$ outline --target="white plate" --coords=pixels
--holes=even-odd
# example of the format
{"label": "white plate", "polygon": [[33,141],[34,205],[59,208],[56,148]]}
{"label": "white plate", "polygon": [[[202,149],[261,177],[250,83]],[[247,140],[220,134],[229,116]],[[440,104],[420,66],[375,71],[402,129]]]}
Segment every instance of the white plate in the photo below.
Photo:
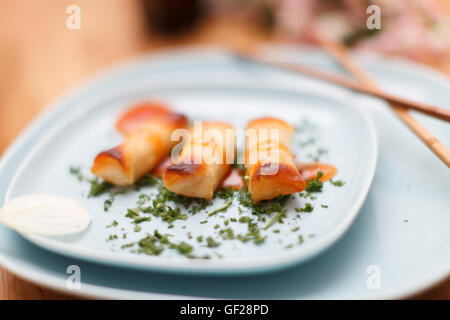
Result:
{"label": "white plate", "polygon": [[[27,158],[8,189],[6,200],[30,193],[48,193],[71,197],[78,200],[94,217],[88,230],[76,236],[55,238],[29,234],[25,236],[36,244],[59,253],[96,262],[161,271],[231,273],[268,271],[298,263],[322,251],[336,241],[348,228],[356,216],[367,194],[374,174],[377,155],[377,145],[374,127],[365,115],[344,100],[328,95],[283,89],[273,86],[260,86],[193,84],[192,80],[175,85],[151,87],[145,82],[129,82],[125,89],[95,96],[95,103],[83,106],[66,115],[66,119],[49,128],[47,135]],[[103,211],[103,203],[107,196],[92,198],[83,197],[81,183],[68,172],[71,166],[80,166],[87,174],[96,154],[100,151],[118,144],[122,138],[114,128],[115,121],[126,108],[134,103],[148,99],[164,100],[177,111],[187,115],[191,119],[223,120],[243,129],[249,120],[263,116],[277,116],[294,125],[301,125],[306,118],[310,124],[293,145],[301,161],[313,161],[306,156],[320,148],[328,150],[325,160],[338,168],[338,178],[345,181],[346,185],[339,188],[326,183],[323,192],[317,195],[317,200],[303,200],[297,196],[289,202],[287,217],[284,224],[277,224],[261,233],[267,238],[264,244],[243,243],[238,240],[222,241],[218,233],[222,226],[225,219],[242,217],[238,211],[238,201],[224,213],[208,218],[207,213],[225,202],[216,198],[212,207],[195,215],[188,214],[187,221],[175,221],[173,229],[168,229],[168,223],[153,217],[151,221],[139,224],[143,231],[135,234],[133,221],[125,216],[128,208],[134,208],[141,192],[151,193],[155,188],[148,188],[118,196],[107,213]],[[184,241],[194,246],[194,254],[201,256],[208,254],[212,259],[189,259],[168,251],[159,256],[138,255],[119,248],[123,245],[137,240],[156,230],[173,235],[170,240],[177,242]],[[223,243],[217,248],[212,249],[196,242],[197,236],[210,236]],[[294,209],[304,206],[307,201],[315,206],[314,212],[301,214],[301,221]],[[247,227],[245,223],[229,222],[236,233],[245,234]],[[311,137],[317,141],[308,147],[302,148],[298,145]],[[110,234],[118,234],[119,240],[106,241]],[[120,223],[117,227],[106,228],[114,219]],[[298,245],[299,234],[303,237],[305,243]],[[276,213],[266,217],[265,225]],[[290,231],[295,227],[300,227],[299,231]],[[214,229],[215,224],[220,224],[220,229]],[[322,208],[320,204],[326,204],[329,208]],[[209,223],[201,224],[206,218]],[[274,228],[281,231],[274,234]],[[193,236],[188,240],[188,232]],[[292,244],[294,248],[284,248]],[[124,232],[128,237],[122,239]]]}
{"label": "white plate", "polygon": [[[39,116],[18,138],[3,156],[0,165],[0,195],[2,199],[19,166],[35,145],[41,142],[47,127],[64,120],[65,115],[80,106],[91,104],[92,94],[117,90],[133,78],[157,84],[164,78],[188,78],[213,82],[217,79],[242,84],[270,84],[316,92],[321,91],[346,100],[358,107],[361,102],[365,106],[375,124],[379,139],[379,156],[375,178],[367,198],[354,224],[336,245],[319,256],[303,264],[278,272],[260,275],[236,277],[186,276],[108,267],[41,249],[6,227],[0,225],[0,264],[8,270],[27,280],[72,294],[106,298],[151,299],[198,297],[218,298],[285,299],[346,299],[397,298],[412,295],[445,279],[450,273],[450,206],[448,169],[381,103],[311,79],[255,66],[237,64],[221,50],[198,48],[149,55],[103,74],[57,101],[50,110]],[[447,77],[423,66],[403,60],[384,58],[380,59],[359,59],[360,64],[389,92],[443,107],[450,101],[450,81]],[[328,56],[317,50],[289,47],[271,47],[291,61],[297,61],[340,74],[342,69]],[[446,145],[450,146],[450,127],[444,122],[420,115],[413,114]],[[69,290],[66,285],[68,265],[78,265],[81,269],[81,289]],[[378,268],[380,286],[374,289],[366,285],[374,266]]]}

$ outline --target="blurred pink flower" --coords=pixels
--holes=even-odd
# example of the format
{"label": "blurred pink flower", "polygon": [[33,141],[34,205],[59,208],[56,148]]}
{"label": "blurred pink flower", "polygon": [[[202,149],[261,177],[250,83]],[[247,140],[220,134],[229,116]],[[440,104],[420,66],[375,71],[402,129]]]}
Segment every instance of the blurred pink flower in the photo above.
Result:
{"label": "blurred pink flower", "polygon": [[275,9],[275,28],[277,33],[285,38],[306,42],[314,41],[319,38],[343,42],[350,37],[357,37],[354,44],[358,49],[384,52],[390,54],[398,54],[421,60],[438,57],[448,52],[450,48],[450,23],[448,17],[442,14],[435,0],[397,0],[393,1],[375,0],[368,2],[380,6],[381,12],[382,29],[377,33],[369,32],[366,26],[367,12],[367,0],[344,0],[340,1],[324,0],[275,0],[271,1]]}

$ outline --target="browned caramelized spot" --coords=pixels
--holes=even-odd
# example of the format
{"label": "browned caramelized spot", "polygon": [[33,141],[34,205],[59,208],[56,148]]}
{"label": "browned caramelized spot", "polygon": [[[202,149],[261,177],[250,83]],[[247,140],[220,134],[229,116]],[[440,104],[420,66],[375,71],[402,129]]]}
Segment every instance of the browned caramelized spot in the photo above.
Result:
{"label": "browned caramelized spot", "polygon": [[122,150],[120,146],[118,146],[111,149],[99,153],[97,157],[105,156],[108,157],[113,158],[117,160],[122,164],[124,163],[124,159]]}
{"label": "browned caramelized spot", "polygon": [[242,175],[242,171],[236,168],[232,168],[229,173],[222,181],[219,186],[222,187],[231,188],[235,190],[239,190],[243,185],[244,187],[244,181]]}
{"label": "browned caramelized spot", "polygon": [[170,172],[175,173],[181,175],[191,175],[193,174],[203,166],[200,164],[185,164],[181,163],[183,164],[174,164],[170,166],[165,170],[168,172]]}
{"label": "browned caramelized spot", "polygon": [[171,113],[166,116],[166,119],[170,122],[181,126],[185,126],[187,123],[187,118],[185,115],[177,113]]}

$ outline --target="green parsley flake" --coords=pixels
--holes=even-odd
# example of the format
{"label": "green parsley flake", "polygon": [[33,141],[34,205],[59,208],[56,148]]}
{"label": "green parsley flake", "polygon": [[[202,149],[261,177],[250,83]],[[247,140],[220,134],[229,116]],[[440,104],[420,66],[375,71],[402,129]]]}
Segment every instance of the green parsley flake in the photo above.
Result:
{"label": "green parsley flake", "polygon": [[309,179],[307,183],[306,191],[309,192],[321,192],[323,187],[323,182],[319,180],[323,175],[324,174],[320,171],[319,171],[315,179]]}
{"label": "green parsley flake", "polygon": [[304,212],[311,212],[315,209],[314,208],[311,204],[312,203],[305,203],[305,207],[303,208],[295,208],[295,210],[297,213]]}
{"label": "green parsley flake", "polygon": [[109,228],[114,227],[118,225],[118,222],[115,220],[113,220],[111,224],[106,226],[106,228]]}
{"label": "green parsley flake", "polygon": [[235,239],[235,236],[233,230],[231,228],[227,228],[219,231],[219,233],[222,237],[223,240],[231,240]]}
{"label": "green parsley flake", "polygon": [[208,217],[213,215],[219,212],[224,212],[229,208],[232,203],[234,199],[234,196],[232,199],[227,202],[222,206],[214,210],[209,213],[208,212]]}
{"label": "green parsley flake", "polygon": [[278,222],[282,223],[282,218],[286,216],[287,210],[288,209],[283,209],[282,211],[278,213],[275,217],[272,218],[269,222],[264,228],[265,231],[267,229],[275,223]]}
{"label": "green parsley flake", "polygon": [[335,180],[331,179],[330,182],[333,185],[339,187],[341,187],[345,185],[345,184],[346,183],[341,180]]}
{"label": "green parsley flake", "polygon": [[220,243],[215,241],[212,237],[207,237],[206,240],[207,242],[207,246],[210,248],[215,248],[220,246]]}

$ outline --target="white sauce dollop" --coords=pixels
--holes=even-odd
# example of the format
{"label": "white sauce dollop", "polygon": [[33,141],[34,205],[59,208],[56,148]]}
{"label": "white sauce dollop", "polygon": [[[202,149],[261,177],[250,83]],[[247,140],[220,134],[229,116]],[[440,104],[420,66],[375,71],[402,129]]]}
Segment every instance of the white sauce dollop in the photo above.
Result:
{"label": "white sauce dollop", "polygon": [[24,233],[33,233],[48,236],[61,236],[76,233],[84,230],[89,226],[91,219],[90,213],[85,209],[75,200],[61,196],[46,194],[31,194],[29,195],[21,196],[7,202],[0,210],[0,222],[17,231]]}

